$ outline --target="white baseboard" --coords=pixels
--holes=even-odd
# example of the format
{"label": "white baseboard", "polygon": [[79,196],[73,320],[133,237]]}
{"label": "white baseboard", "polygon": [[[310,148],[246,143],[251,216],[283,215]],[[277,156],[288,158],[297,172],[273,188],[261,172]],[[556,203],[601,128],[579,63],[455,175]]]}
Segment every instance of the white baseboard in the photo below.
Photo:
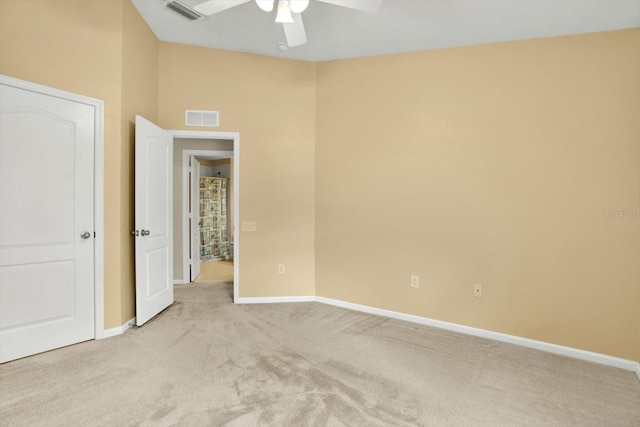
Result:
{"label": "white baseboard", "polygon": [[128,330],[130,328],[135,325],[136,321],[136,317],[134,317],[121,326],[104,330],[104,334],[101,338],[106,338],[122,334]]}
{"label": "white baseboard", "polygon": [[178,285],[185,284],[185,281],[182,279],[174,279],[173,282],[174,285]]}
{"label": "white baseboard", "polygon": [[334,299],[316,296],[286,296],[284,297],[259,297],[237,298],[234,302],[240,304],[259,304],[305,302],[315,301],[321,303],[357,311],[391,318],[443,329],[465,334],[494,340],[565,356],[635,372],[640,380],[640,362],[630,360],[540,341],[462,325],[414,315],[352,303]]}
{"label": "white baseboard", "polygon": [[623,369],[635,372],[640,379],[640,363],[634,361],[564,346],[496,332],[457,324],[388,310],[328,298],[322,297],[316,297],[316,301],[326,304],[353,310],[420,324],[465,334],[517,345],[600,364]]}
{"label": "white baseboard", "polygon": [[234,302],[238,304],[262,304],[281,303],[304,302],[311,302],[317,300],[315,296],[286,296],[284,297],[243,297],[237,298]]}

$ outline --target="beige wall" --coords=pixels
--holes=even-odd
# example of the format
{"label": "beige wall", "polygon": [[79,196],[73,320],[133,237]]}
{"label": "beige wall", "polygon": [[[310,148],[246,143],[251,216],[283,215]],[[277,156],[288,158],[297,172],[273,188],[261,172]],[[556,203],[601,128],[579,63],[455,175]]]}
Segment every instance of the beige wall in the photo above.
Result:
{"label": "beige wall", "polygon": [[105,328],[112,328],[121,325],[133,316],[133,278],[130,230],[132,204],[131,200],[132,170],[128,120],[138,110],[155,118],[157,89],[157,42],[128,0],[88,0],[84,1],[64,0],[0,0],[0,73],[103,100],[105,105]]}
{"label": "beige wall", "polygon": [[[160,46],[159,103],[159,125],[168,129],[184,129],[184,109],[220,110],[220,131],[240,132],[240,220],[258,221],[258,232],[240,234],[240,297],[267,296],[312,295],[314,291],[314,181],[313,177],[315,132],[315,63],[289,60],[161,42]],[[277,267],[281,262],[287,266],[287,274],[277,275]]]}
{"label": "beige wall", "polygon": [[[623,357],[640,361],[640,218],[610,219],[601,214],[607,209],[640,210],[640,30],[624,31],[422,52],[320,63],[317,68],[316,213],[316,290],[319,295]],[[472,284],[484,284],[484,299],[473,298]],[[420,289],[409,287],[411,274],[420,275]]]}
{"label": "beige wall", "polygon": [[173,239],[174,243],[173,248],[173,274],[174,280],[189,280],[189,278],[183,277],[183,186],[183,151],[188,150],[210,150],[233,151],[233,141],[229,140],[207,140],[197,139],[175,138],[173,149],[173,213]]}

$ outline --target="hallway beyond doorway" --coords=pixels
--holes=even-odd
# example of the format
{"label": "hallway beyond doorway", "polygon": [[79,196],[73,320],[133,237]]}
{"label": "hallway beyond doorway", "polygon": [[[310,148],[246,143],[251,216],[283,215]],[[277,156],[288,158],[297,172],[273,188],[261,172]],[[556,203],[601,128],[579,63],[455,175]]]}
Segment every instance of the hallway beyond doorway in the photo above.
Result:
{"label": "hallway beyond doorway", "polygon": [[210,283],[233,282],[234,278],[234,267],[233,260],[212,260],[210,261],[202,261],[200,264],[200,273],[194,282],[203,283],[205,282]]}

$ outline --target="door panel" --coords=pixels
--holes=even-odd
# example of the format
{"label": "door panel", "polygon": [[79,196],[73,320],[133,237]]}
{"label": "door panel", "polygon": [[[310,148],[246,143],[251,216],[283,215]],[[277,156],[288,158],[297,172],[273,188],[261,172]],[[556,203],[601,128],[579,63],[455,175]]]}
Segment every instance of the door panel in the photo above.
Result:
{"label": "door panel", "polygon": [[137,235],[135,239],[136,265],[136,323],[140,326],[173,303],[173,283],[172,240],[173,166],[172,162],[173,139],[170,134],[142,117],[136,115],[135,168],[135,224]]}
{"label": "door panel", "polygon": [[[2,269],[2,301],[7,301],[7,304],[3,304],[0,313],[0,324],[7,330],[25,325],[41,324],[46,322],[69,318],[74,311],[74,293],[73,280],[75,265],[74,261],[59,261],[44,263],[8,266]],[[50,282],[48,286],[40,285],[49,281],[49,277],[54,277],[58,279]],[[25,310],[24,307],[34,306],[34,310]],[[23,280],[28,276],[29,280]]]}
{"label": "door panel", "polygon": [[146,156],[147,170],[145,191],[147,192],[146,218],[147,224],[147,229],[153,230],[153,235],[150,239],[165,238],[172,232],[170,225],[171,216],[169,211],[167,211],[167,207],[172,205],[168,202],[172,196],[172,183],[167,182],[168,178],[167,169],[172,170],[172,153],[169,152],[171,145],[166,145],[167,141],[155,136],[147,138],[146,149]]}
{"label": "door panel", "polygon": [[156,249],[148,251],[146,255],[147,261],[147,271],[148,278],[147,297],[152,298],[166,290],[168,286],[165,279],[166,270],[163,266],[169,263],[168,255],[168,251],[166,247],[161,247]]}
{"label": "door panel", "polygon": [[[93,106],[2,84],[0,88],[0,339],[0,361],[6,361],[91,339],[95,337],[94,300],[94,148],[95,110]],[[88,238],[81,238],[82,232],[89,232]]]}
{"label": "door panel", "polygon": [[[2,121],[2,137],[10,140],[24,133],[18,144],[12,144],[9,140],[3,149],[2,164],[3,191],[2,196],[3,213],[4,219],[0,230],[4,247],[16,246],[69,245],[73,239],[73,210],[74,168],[63,169],[58,166],[72,163],[75,150],[74,131],[74,123],[35,109],[17,109],[3,108]],[[48,221],[42,221],[43,196],[56,202],[47,206]],[[41,185],[46,178],[46,186]],[[56,227],[50,227],[51,223],[55,223]]]}

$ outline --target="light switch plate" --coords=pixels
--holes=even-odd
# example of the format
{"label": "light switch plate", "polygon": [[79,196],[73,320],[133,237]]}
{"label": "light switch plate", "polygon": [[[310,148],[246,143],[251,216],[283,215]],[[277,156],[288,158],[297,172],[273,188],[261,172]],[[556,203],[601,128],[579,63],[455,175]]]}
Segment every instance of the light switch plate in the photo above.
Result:
{"label": "light switch plate", "polygon": [[257,230],[257,222],[253,221],[243,221],[242,224],[242,231],[249,232],[256,232]]}

